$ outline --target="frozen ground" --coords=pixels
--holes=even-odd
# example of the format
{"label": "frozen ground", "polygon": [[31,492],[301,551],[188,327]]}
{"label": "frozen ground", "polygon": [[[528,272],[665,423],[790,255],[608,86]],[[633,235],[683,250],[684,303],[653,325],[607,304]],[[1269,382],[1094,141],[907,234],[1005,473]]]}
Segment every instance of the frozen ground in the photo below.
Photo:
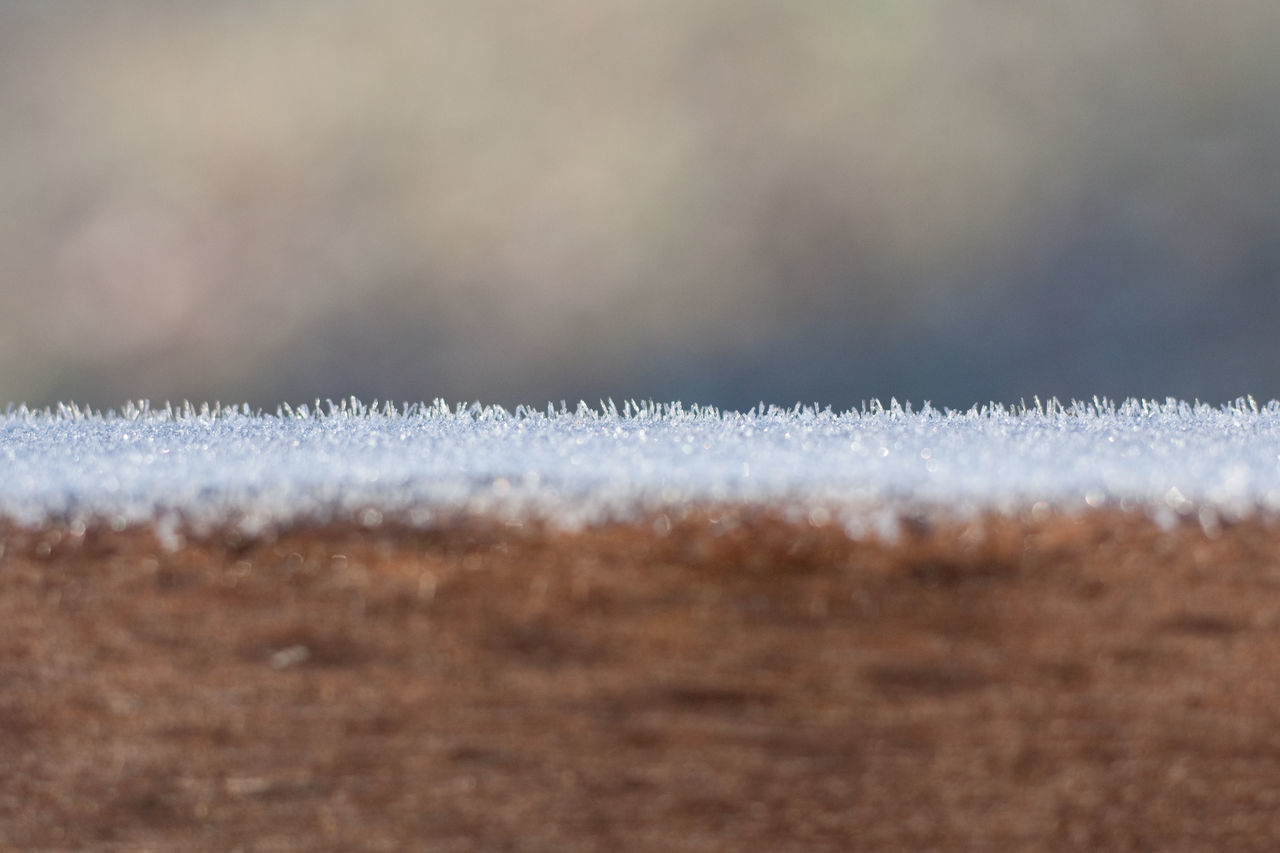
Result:
{"label": "frozen ground", "polygon": [[847,413],[798,408],[732,413],[697,407],[648,405],[539,411],[436,405],[366,407],[354,401],[264,414],[240,408],[156,409],[140,404],[102,415],[64,406],[54,411],[11,409],[0,417],[0,515],[24,524],[102,519],[116,526],[151,519],[202,526],[231,521],[251,529],[288,521],[351,517],[372,525],[390,516],[423,524],[462,513],[544,516],[570,526],[646,510],[661,512],[698,502],[767,504],[815,521],[842,520],[852,531],[889,526],[903,514],[1039,511],[1106,506],[1147,508],[1163,521],[1194,513],[1203,521],[1280,510],[1280,402],[1259,407],[1250,399],[1223,407],[1167,401],[978,408],[965,412],[873,405]]}

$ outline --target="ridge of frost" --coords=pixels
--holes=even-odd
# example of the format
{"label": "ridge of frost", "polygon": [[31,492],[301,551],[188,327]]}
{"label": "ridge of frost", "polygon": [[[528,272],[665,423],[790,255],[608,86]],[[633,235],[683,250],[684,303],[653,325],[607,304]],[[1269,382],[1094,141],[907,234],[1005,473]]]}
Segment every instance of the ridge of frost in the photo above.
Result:
{"label": "ridge of frost", "polygon": [[536,409],[461,404],[368,405],[352,400],[255,413],[246,406],[153,407],[144,402],[102,412],[66,405],[40,410],[12,406],[0,416],[0,516],[22,524],[97,518],[125,524],[170,518],[203,527],[233,520],[248,530],[302,520],[399,515],[421,524],[459,513],[543,517],[568,526],[706,502],[775,506],[802,517],[841,518],[852,532],[908,514],[960,514],[1114,506],[1148,510],[1162,520],[1195,513],[1203,520],[1280,511],[1280,403],[1242,398],[1228,405],[1096,398],[1090,402],[990,405],[959,411],[874,402],[844,413],[804,406],[733,412],[697,405],[634,403]]}

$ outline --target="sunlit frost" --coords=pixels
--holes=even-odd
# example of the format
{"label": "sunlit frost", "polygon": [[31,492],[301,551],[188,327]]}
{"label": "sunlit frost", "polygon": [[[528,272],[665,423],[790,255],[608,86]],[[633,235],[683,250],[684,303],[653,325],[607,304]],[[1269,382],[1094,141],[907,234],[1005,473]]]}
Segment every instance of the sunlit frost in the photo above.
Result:
{"label": "sunlit frost", "polygon": [[855,411],[762,407],[743,413],[696,406],[642,404],[506,409],[437,402],[400,407],[343,400],[257,414],[244,407],[155,407],[139,402],[104,414],[65,404],[51,410],[10,409],[0,417],[0,515],[23,523],[98,518],[114,525],[164,518],[166,537],[176,537],[176,518],[198,526],[233,521],[251,530],[296,520],[341,517],[376,526],[385,518],[426,525],[470,512],[511,519],[535,515],[572,525],[710,502],[779,507],[815,523],[839,522],[849,530],[889,534],[905,515],[1024,511],[1040,517],[1055,508],[1077,511],[1091,507],[1145,508],[1163,520],[1190,516],[1210,525],[1258,511],[1280,511],[1280,404],[1241,400],[1222,408],[1179,401],[1095,401],[1064,406],[1054,401],[1014,409],[992,404],[963,412],[874,402]]}

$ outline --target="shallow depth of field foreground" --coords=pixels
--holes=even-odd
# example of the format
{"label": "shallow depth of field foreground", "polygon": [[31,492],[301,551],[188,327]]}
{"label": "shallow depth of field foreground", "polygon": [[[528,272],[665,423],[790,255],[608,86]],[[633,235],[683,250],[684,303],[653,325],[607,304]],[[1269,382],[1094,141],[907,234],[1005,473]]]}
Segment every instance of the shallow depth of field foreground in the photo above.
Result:
{"label": "shallow depth of field foreground", "polygon": [[342,405],[327,412],[157,411],[135,406],[119,414],[12,412],[0,423],[0,788],[0,847],[21,849],[370,850],[855,850],[1277,849],[1280,845],[1280,556],[1280,407],[1101,403],[956,413],[875,407],[842,415],[801,409],[737,414],[663,407],[539,414],[438,406],[397,411]]}

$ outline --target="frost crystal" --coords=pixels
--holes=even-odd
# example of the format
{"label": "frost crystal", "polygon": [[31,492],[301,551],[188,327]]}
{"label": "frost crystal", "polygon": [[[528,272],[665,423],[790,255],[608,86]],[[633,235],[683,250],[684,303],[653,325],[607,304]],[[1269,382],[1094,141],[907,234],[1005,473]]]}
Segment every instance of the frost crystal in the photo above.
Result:
{"label": "frost crystal", "polygon": [[24,524],[97,519],[116,525],[142,521],[203,526],[232,521],[244,528],[341,517],[372,527],[391,517],[423,524],[464,513],[517,517],[536,515],[569,526],[707,502],[776,507],[799,518],[843,520],[851,529],[875,529],[888,515],[1067,510],[1104,506],[1145,509],[1158,517],[1230,518],[1280,509],[1280,404],[1241,399],[1229,406],[1143,401],[976,407],[966,412],[874,403],[858,411],[762,408],[739,414],[698,406],[635,404],[544,411],[444,404],[369,407],[354,401],[253,414],[247,407],[153,408],[143,403],[100,414],[65,405],[52,410],[11,409],[0,417],[0,515]]}

